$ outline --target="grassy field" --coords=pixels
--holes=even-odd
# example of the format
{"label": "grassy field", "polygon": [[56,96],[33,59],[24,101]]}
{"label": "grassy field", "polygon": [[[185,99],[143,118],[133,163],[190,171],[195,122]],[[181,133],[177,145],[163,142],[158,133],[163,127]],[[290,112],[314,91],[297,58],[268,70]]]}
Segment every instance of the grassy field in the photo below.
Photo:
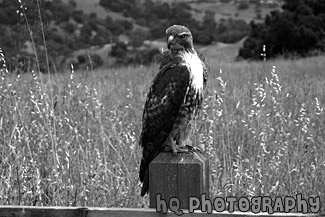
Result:
{"label": "grassy field", "polygon": [[[139,197],[138,169],[141,152],[137,144],[140,132],[142,110],[149,85],[157,70],[157,64],[149,67],[129,67],[96,71],[70,72],[48,76],[35,73],[0,76],[0,204],[67,206],[143,207],[148,205],[148,198]],[[320,196],[324,207],[325,189],[325,128],[324,99],[325,91],[324,56],[290,61],[280,60],[261,62],[219,62],[214,59],[207,59],[210,69],[209,80],[202,111],[193,138],[194,144],[202,149],[210,157],[210,196],[245,196],[250,198],[255,195],[286,196],[302,193],[303,197]]]}
{"label": "grassy field", "polygon": [[[192,13],[194,17],[198,19],[198,20],[202,20],[204,15],[204,11],[211,10],[217,13],[216,14],[215,18],[217,22],[221,19],[226,19],[232,17],[232,18],[241,19],[245,20],[248,23],[253,20],[256,22],[261,22],[261,20],[256,19],[255,4],[249,4],[248,8],[244,10],[238,10],[238,4],[228,3],[223,4],[214,2],[199,1],[197,2],[190,2],[189,4],[193,9]],[[82,10],[88,14],[93,12],[97,14],[97,17],[101,19],[105,19],[108,14],[115,19],[126,19],[121,14],[106,10],[99,4],[101,0],[78,0],[76,6],[77,10]],[[267,13],[268,14],[273,10],[279,10],[280,6],[273,8],[269,8],[265,6],[261,8],[261,15],[263,19]],[[70,0],[62,0],[62,2],[69,3]]]}

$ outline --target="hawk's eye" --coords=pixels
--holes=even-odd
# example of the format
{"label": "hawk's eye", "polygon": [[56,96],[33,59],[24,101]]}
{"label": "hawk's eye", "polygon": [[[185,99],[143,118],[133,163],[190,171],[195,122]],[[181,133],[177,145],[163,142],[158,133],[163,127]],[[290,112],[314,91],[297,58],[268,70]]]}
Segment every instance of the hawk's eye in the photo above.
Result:
{"label": "hawk's eye", "polygon": [[178,38],[181,39],[185,39],[186,38],[186,34],[181,34],[183,35],[178,35]]}

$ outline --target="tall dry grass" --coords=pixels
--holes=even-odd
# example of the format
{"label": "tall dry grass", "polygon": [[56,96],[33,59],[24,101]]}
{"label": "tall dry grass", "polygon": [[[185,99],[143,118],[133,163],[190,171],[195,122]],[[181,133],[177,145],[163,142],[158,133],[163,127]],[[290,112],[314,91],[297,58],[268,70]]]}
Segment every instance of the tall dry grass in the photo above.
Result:
{"label": "tall dry grass", "polygon": [[244,196],[251,197],[257,195],[267,195],[272,197],[281,196],[295,196],[300,192],[306,199],[310,196],[320,196],[323,205],[325,192],[323,187],[325,183],[324,179],[325,171],[324,120],[325,84],[323,69],[324,65],[323,56],[292,61],[277,60],[264,63],[241,63],[214,65],[216,71],[220,66],[222,70],[211,78],[205,105],[202,124],[196,133],[201,136],[200,144],[205,144],[211,157],[212,171],[211,195],[216,196],[223,196],[230,195],[239,197]]}
{"label": "tall dry grass", "polygon": [[[1,65],[0,97],[0,204],[67,206],[105,206],[140,207],[148,205],[148,198],[139,198],[138,169],[141,152],[137,144],[140,132],[142,111],[147,91],[158,66],[144,67],[128,67],[117,69],[77,72],[73,70],[56,74],[42,75],[39,70],[17,76],[7,71],[1,49],[0,51]],[[325,189],[325,171],[324,96],[325,92],[324,57],[316,57],[291,61],[279,60],[260,63],[253,62],[223,63],[210,59],[210,75],[202,112],[193,137],[194,144],[200,147],[210,157],[210,196],[242,196],[251,197],[256,195],[287,196],[302,193],[303,197],[320,196],[324,207]]]}
{"label": "tall dry grass", "polygon": [[[40,75],[35,73],[19,75],[2,74],[0,88],[1,95],[0,118],[0,204],[81,206],[109,206],[140,207],[148,205],[147,198],[143,199],[139,197],[138,175],[138,165],[141,153],[137,143],[141,126],[142,110],[148,88],[158,66],[154,65],[150,67],[138,67],[78,72],[71,71],[54,76]],[[301,193],[304,197],[320,196],[324,205],[325,186],[324,105],[324,84],[323,65],[315,65],[322,57],[300,60],[259,63],[251,62],[210,64],[210,76],[202,113],[193,136],[194,144],[202,148],[210,159],[211,177],[210,190],[211,196],[242,196],[251,197],[256,195],[285,196]]]}
{"label": "tall dry grass", "polygon": [[[77,205],[100,206],[138,206],[139,201],[135,195],[138,190],[137,170],[139,154],[136,142],[139,132],[140,96],[133,92],[133,82],[125,77],[122,81],[120,76],[111,72],[106,74],[102,73],[102,77],[86,78],[86,74],[76,74],[72,72],[55,77],[47,81],[44,76],[42,84],[37,74],[16,76],[12,75],[2,76],[0,88],[1,96],[0,138],[1,142],[0,153],[1,168],[0,173],[0,204],[49,205],[58,205],[73,206]],[[131,74],[131,70],[123,73]]]}

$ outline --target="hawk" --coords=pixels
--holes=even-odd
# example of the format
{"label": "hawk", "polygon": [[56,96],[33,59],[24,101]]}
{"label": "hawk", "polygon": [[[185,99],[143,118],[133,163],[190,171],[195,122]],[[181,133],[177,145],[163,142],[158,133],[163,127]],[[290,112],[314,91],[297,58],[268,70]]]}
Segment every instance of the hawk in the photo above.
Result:
{"label": "hawk", "polygon": [[167,48],[163,53],[162,61],[160,65],[158,74],[154,78],[145,103],[142,120],[142,131],[140,137],[139,145],[143,148],[143,154],[140,165],[139,178],[142,183],[141,197],[148,193],[149,181],[149,164],[161,151],[171,150],[175,155],[179,152],[184,152],[189,142],[189,137],[191,133],[192,123],[201,108],[203,97],[203,90],[205,89],[207,81],[207,70],[205,65],[198,55],[193,46],[193,38],[191,32],[185,26],[177,25],[173,25],[166,30],[167,42]]}

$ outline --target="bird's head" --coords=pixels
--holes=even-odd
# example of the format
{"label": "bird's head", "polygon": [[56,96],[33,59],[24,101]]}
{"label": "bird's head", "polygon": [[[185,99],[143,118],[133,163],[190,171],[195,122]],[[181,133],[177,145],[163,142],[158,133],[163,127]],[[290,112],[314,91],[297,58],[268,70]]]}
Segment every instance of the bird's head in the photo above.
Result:
{"label": "bird's head", "polygon": [[170,26],[166,31],[167,41],[167,48],[173,52],[184,51],[192,51],[193,49],[193,39],[192,35],[190,31],[187,27],[180,25],[172,25],[174,26]]}

